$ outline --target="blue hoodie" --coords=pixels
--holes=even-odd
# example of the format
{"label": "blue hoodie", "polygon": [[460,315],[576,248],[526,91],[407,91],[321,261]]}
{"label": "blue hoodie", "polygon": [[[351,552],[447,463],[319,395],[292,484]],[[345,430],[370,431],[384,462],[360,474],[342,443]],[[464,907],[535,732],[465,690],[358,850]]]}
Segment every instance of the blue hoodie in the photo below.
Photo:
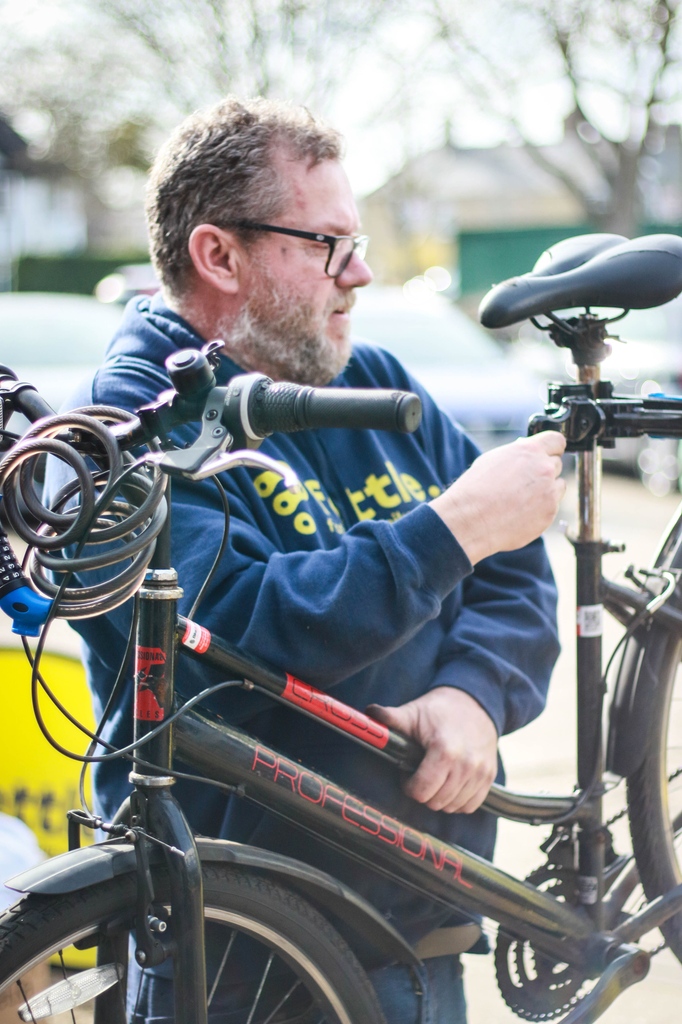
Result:
{"label": "blue hoodie", "polygon": [[[450,685],[468,692],[485,708],[500,734],[520,728],[540,713],[558,650],[555,616],[557,594],[541,540],[515,552],[497,554],[472,567],[463,550],[428,503],[462,473],[478,454],[471,440],[446,417],[392,356],[373,345],[359,344],[334,386],[395,388],[417,391],[423,402],[423,423],[413,435],[324,429],[268,438],[260,450],[292,467],[303,485],[292,493],[273,472],[242,468],[223,475],[231,510],[230,544],[195,618],[216,635],[362,710],[369,704],[401,705],[438,686]],[[495,819],[483,810],[467,815],[436,813],[404,796],[396,770],[343,737],[259,695],[229,690],[213,707],[273,747],[333,778],[335,782],[410,824],[490,859],[494,847]],[[263,810],[209,787],[180,781],[174,790],[196,831],[278,850],[326,869],[367,897],[412,940],[452,920],[447,912],[303,835]],[[204,341],[158,297],[133,300],[93,382],[72,398],[70,407],[99,403],[135,410],[170,385],[163,361],[178,348],[199,347]],[[222,537],[223,515],[213,482],[173,482],[173,561],[185,595],[179,611],[186,614],[207,573]],[[118,669],[130,620],[129,605],[105,617],[74,623],[85,642],[85,660],[97,712],[103,708]],[[110,819],[129,789],[127,762],[98,765],[94,773],[99,810]],[[102,735],[119,746],[131,741],[132,682]],[[179,688],[187,696],[220,678],[196,663],[181,659]],[[224,356],[216,376],[221,386],[241,369]],[[192,440],[196,427],[178,430],[178,441]],[[59,485],[60,467],[52,467],[50,490]]]}

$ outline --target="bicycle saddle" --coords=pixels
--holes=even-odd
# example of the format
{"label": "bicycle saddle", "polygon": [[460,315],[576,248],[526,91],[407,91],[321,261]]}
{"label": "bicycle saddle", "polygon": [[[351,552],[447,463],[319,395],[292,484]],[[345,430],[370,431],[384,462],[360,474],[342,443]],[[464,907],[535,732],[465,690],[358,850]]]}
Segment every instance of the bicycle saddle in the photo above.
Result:
{"label": "bicycle saddle", "polygon": [[479,317],[482,324],[489,328],[505,327],[528,318],[570,308],[599,306],[626,309],[655,307],[669,301],[682,291],[682,238],[676,235],[656,234],[625,241],[620,235],[595,234],[579,236],[562,241],[545,252],[531,272],[502,282],[486,294],[479,308]]}

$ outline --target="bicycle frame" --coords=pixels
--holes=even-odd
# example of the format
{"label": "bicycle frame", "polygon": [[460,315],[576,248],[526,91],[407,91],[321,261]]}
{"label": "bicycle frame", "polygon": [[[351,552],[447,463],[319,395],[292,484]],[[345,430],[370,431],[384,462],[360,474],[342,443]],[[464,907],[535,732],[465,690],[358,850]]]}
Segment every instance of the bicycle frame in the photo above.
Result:
{"label": "bicycle frame", "polygon": [[[630,918],[624,931],[603,932],[596,917],[554,899],[455,845],[445,843],[383,813],[316,772],[294,762],[235,727],[194,710],[174,724],[176,751],[184,762],[207,777],[235,787],[240,794],[279,815],[376,870],[453,909],[485,914],[499,922],[506,931],[530,940],[540,950],[557,960],[569,962],[591,976],[602,974],[613,960],[619,963],[621,987],[646,973],[647,955],[628,944],[682,908],[682,889],[671,894],[653,915],[650,907],[638,926],[637,918]],[[204,628],[181,617],[176,624],[181,651],[223,671],[228,670],[273,693],[277,687],[292,706],[317,705],[315,717],[328,722],[337,718],[341,731],[397,762],[408,760],[412,753],[377,722],[290,677],[279,678],[275,670],[244,656],[214,638]],[[534,820],[566,819],[577,820],[590,838],[600,823],[601,799],[580,803],[579,797],[524,797],[496,787],[496,796],[519,818],[530,812],[526,802],[532,800]],[[172,604],[155,596],[170,581],[159,579],[158,570],[141,595],[143,605],[149,600],[154,616],[141,615],[138,665],[152,652],[172,650],[168,629],[172,624]],[[180,950],[176,961],[179,975],[187,969]],[[152,802],[164,787],[148,789]],[[171,833],[166,833],[163,840],[176,845]],[[168,701],[170,688],[166,685],[162,696]],[[166,620],[162,630],[158,623],[159,614]],[[604,914],[604,900],[599,900],[599,911]],[[156,664],[166,663],[157,652]]]}
{"label": "bicycle frame", "polygon": [[[588,363],[580,367],[580,392],[566,417],[551,405],[535,426],[538,430],[559,424],[578,449],[579,524],[576,540],[579,621],[578,652],[578,793],[566,796],[530,796],[494,786],[484,806],[493,813],[532,824],[551,823],[577,827],[580,907],[563,903],[463,849],[426,834],[372,806],[326,778],[208,714],[190,711],[144,747],[133,773],[132,822],[162,842],[171,877],[175,941],[177,1024],[206,1024],[201,869],[196,845],[181,811],[170,795],[173,749],[193,769],[222,784],[425,897],[455,910],[492,917],[508,933],[526,940],[553,960],[570,963],[589,977],[603,976],[597,986],[565,1020],[570,1023],[595,1019],[624,987],[642,978],[648,969],[648,954],[631,943],[682,909],[682,884],[610,931],[604,851],[606,836],[602,814],[602,752],[601,608],[604,601],[627,621],[649,604],[643,595],[602,581],[599,494],[601,463],[594,419],[586,431],[579,413],[611,399],[599,390],[599,365]],[[413,744],[334,698],[239,652],[211,636],[203,627],[177,616],[177,601],[181,594],[174,571],[168,567],[168,522],[158,540],[156,561],[140,594],[141,609],[136,648],[135,738],[139,741],[174,709],[175,650],[236,676],[335,728],[404,769],[413,766],[419,754]],[[153,900],[145,840],[135,844],[138,860],[137,961],[143,966],[159,963],[168,953],[149,913]],[[655,420],[661,433],[682,437],[682,406],[654,400],[648,421],[636,401],[627,421],[627,399],[618,401],[618,430],[644,432]],[[655,613],[672,629],[682,630],[682,614],[664,606]],[[656,412],[665,412],[665,427]]]}
{"label": "bicycle frame", "polygon": [[[451,908],[484,914],[497,920],[508,933],[528,939],[554,960],[569,962],[589,976],[603,975],[599,984],[566,1019],[573,1022],[597,1019],[588,1012],[598,1003],[597,1017],[625,986],[642,979],[648,968],[648,954],[629,944],[682,908],[681,886],[610,934],[601,931],[583,910],[564,904],[458,847],[429,836],[367,804],[328,779],[284,757],[238,729],[192,711],[175,723],[175,747],[184,762],[209,778],[234,787],[237,792],[425,896]],[[321,720],[338,720],[344,733],[370,746],[398,763],[414,756],[398,739],[394,745],[387,729],[328,696],[238,653],[209,635],[207,630],[176,615],[177,588],[172,570],[150,570],[142,594],[137,656],[137,739],[171,709],[176,642],[184,652],[272,692],[277,688],[316,709]],[[204,1020],[201,878],[196,847],[181,812],[170,795],[170,729],[147,745],[153,749],[143,755],[159,764],[158,775],[145,766],[131,775],[135,787],[132,824],[138,825],[175,850],[163,850],[171,872],[174,933],[180,940],[175,953],[177,1024]],[[143,840],[134,846],[138,861],[137,942],[141,965],[153,964],[155,954],[166,956],[160,936],[150,927],[153,892],[146,885],[148,861]],[[547,821],[570,802],[577,821],[585,815],[578,798],[519,797],[498,787],[498,795],[522,814],[529,798]],[[615,981],[604,1003],[598,988],[608,981]],[[149,665],[163,666],[164,671],[150,674]]]}
{"label": "bicycle frame", "polygon": [[[172,745],[186,765],[284,818],[327,843],[428,898],[456,910],[489,916],[510,934],[531,941],[535,948],[558,961],[570,963],[590,977],[616,978],[608,998],[597,988],[567,1017],[567,1021],[589,1020],[596,1005],[602,1011],[625,986],[643,978],[648,969],[648,954],[630,944],[682,909],[682,885],[652,906],[610,931],[605,930],[609,909],[605,894],[605,832],[602,813],[602,752],[601,608],[606,588],[611,606],[619,606],[624,617],[640,596],[624,588],[610,589],[601,576],[602,541],[599,509],[600,451],[594,439],[578,455],[579,524],[574,544],[577,558],[578,636],[578,792],[569,796],[529,796],[494,786],[485,806],[493,813],[534,824],[559,822],[578,825],[579,891],[582,906],[575,907],[559,901],[463,849],[426,834],[382,812],[311,769],[293,761],[225,722],[194,709],[177,722],[149,745],[145,758],[159,765],[158,777],[139,769],[131,778],[137,790],[136,808],[164,842],[189,851],[190,868],[176,866],[178,932],[195,937],[201,930],[201,881],[184,817],[176,821],[175,805],[168,797]],[[141,593],[141,611],[137,645],[136,739],[173,709],[174,649],[240,678],[338,730],[404,768],[414,766],[418,753],[410,742],[330,696],[231,648],[199,625],[176,615],[177,587],[173,570],[153,569]],[[191,949],[182,944],[175,955],[175,973],[179,983],[178,1023],[201,1022],[205,995],[192,978],[203,978],[201,944],[194,942]],[[599,366],[580,367],[580,382],[596,392]],[[138,940],[147,959],[159,940],[138,926]],[[676,408],[675,426],[682,436],[682,408]],[[669,612],[679,629],[678,613]]]}
{"label": "bicycle frame", "polygon": [[[238,787],[239,794],[282,816],[356,858],[452,908],[484,914],[500,922],[506,930],[530,939],[549,955],[581,966],[589,972],[600,973],[617,944],[618,928],[609,936],[603,935],[586,914],[544,894],[455,845],[449,845],[387,815],[317,773],[285,757],[240,730],[212,716],[193,710],[174,723],[176,750],[184,762],[214,780]],[[247,671],[249,681],[263,679],[263,665],[237,654],[196,625],[180,617],[178,636],[203,634],[202,651],[184,644],[181,650],[221,670]],[[576,819],[585,820],[585,809],[577,809],[578,797],[525,797],[496,786],[496,794],[521,816],[527,809],[527,800],[536,802],[535,816],[548,820],[570,803],[576,810]],[[360,737],[364,715],[324,695],[327,713],[356,727],[349,735],[368,746]],[[667,908],[661,922],[682,906],[682,886],[674,906]],[[300,684],[310,696],[320,692]]]}

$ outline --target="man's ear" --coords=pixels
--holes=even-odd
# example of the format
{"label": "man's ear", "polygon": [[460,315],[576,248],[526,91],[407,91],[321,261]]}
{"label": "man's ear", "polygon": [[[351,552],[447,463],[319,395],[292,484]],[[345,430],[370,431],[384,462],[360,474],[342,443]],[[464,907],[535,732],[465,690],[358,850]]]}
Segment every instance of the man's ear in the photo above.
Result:
{"label": "man's ear", "polygon": [[189,254],[196,272],[202,280],[215,289],[227,294],[236,294],[240,286],[240,278],[243,273],[243,261],[244,251],[235,234],[210,224],[201,224],[194,228],[190,236],[188,247]]}

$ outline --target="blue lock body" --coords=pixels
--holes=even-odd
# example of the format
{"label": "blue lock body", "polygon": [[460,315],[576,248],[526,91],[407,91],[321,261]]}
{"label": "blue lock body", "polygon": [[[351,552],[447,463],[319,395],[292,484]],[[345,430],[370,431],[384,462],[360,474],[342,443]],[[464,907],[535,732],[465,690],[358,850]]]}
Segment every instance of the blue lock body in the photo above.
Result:
{"label": "blue lock body", "polygon": [[12,633],[36,638],[40,632],[40,627],[45,623],[52,601],[36,593],[27,583],[0,597],[0,608],[13,620]]}
{"label": "blue lock body", "polygon": [[33,590],[21,569],[20,565],[10,545],[4,529],[0,525],[0,607],[13,621],[12,630],[14,634],[33,637],[39,636],[41,625],[46,621],[52,601]]}

